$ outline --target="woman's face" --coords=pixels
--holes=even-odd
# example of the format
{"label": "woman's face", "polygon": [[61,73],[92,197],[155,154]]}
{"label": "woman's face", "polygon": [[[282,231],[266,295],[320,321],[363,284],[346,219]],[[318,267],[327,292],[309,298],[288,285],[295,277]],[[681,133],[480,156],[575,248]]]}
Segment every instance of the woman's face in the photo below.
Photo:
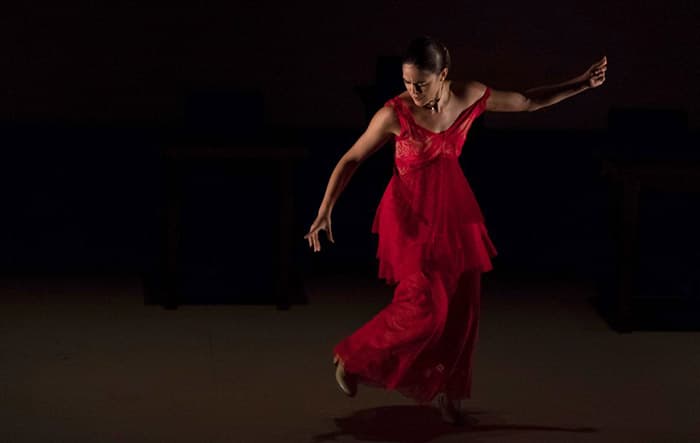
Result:
{"label": "woman's face", "polygon": [[421,70],[413,64],[403,64],[402,68],[404,85],[417,106],[424,106],[435,98],[439,91],[441,84],[444,80],[447,73],[446,67],[439,75],[429,71]]}

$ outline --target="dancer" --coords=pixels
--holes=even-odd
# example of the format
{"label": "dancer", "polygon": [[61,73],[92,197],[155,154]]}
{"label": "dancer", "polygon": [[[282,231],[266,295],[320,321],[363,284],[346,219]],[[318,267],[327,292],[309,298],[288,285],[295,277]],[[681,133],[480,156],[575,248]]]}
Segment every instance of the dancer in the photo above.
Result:
{"label": "dancer", "polygon": [[348,397],[356,395],[358,383],[394,390],[421,403],[436,401],[444,421],[455,424],[463,424],[459,400],[471,397],[473,355],[478,336],[481,273],[492,270],[491,258],[498,254],[489,237],[481,211],[458,161],[468,131],[475,119],[485,111],[513,112],[538,110],[603,84],[607,67],[605,56],[581,74],[561,83],[531,89],[523,93],[495,90],[478,81],[453,81],[447,79],[451,58],[446,47],[436,39],[425,36],[411,42],[403,58],[402,71],[406,91],[390,99],[372,118],[366,130],[338,162],[332,173],[316,218],[304,238],[315,252],[322,250],[318,232],[324,230],[329,240],[334,243],[331,220],[333,207],[359,165],[393,138],[395,143],[393,174],[377,208],[371,230],[378,235],[379,277],[396,286],[391,303],[364,325],[333,347],[333,358],[338,386]]}

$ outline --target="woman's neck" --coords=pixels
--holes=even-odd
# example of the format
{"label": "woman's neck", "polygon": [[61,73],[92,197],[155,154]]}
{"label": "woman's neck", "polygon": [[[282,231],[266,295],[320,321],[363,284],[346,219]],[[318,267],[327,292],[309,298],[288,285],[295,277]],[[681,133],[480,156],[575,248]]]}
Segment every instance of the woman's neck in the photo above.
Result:
{"label": "woman's neck", "polygon": [[443,81],[438,92],[438,94],[434,100],[423,106],[425,108],[433,113],[438,113],[442,111],[449,100],[449,86],[446,81]]}

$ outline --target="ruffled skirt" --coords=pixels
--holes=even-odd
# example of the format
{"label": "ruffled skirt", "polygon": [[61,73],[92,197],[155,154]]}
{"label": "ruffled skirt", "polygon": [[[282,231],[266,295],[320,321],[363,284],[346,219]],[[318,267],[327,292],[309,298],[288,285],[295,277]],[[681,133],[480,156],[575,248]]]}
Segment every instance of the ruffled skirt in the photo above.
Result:
{"label": "ruffled skirt", "polygon": [[393,175],[378,206],[372,226],[372,232],[378,234],[377,257],[379,261],[379,277],[390,283],[396,283],[418,271],[426,272],[437,271],[447,274],[458,275],[470,269],[486,272],[492,270],[491,257],[498,254],[488,234],[482,213],[456,157],[441,156],[425,166],[401,175]]}

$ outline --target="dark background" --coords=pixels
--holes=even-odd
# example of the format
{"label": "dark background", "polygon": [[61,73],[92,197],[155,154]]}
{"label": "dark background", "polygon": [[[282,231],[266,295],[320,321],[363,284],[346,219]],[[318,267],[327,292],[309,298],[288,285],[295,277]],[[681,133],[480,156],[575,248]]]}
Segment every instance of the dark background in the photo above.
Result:
{"label": "dark background", "polygon": [[[433,34],[449,46],[453,60],[452,79],[477,79],[496,89],[520,90],[561,81],[578,74],[606,54],[609,64],[606,84],[536,113],[487,113],[473,126],[461,159],[499,253],[493,271],[603,278],[613,272],[615,232],[610,229],[611,190],[599,169],[604,158],[697,159],[699,44],[697,3],[688,1],[640,2],[472,2],[359,1],[334,3],[296,3],[232,2],[184,7],[142,2],[99,7],[35,5],[30,9],[3,14],[0,23],[3,64],[1,109],[3,206],[0,265],[4,273],[144,273],[158,261],[165,181],[162,151],[169,146],[303,146],[308,153],[295,167],[295,260],[303,275],[319,272],[375,272],[375,237],[369,232],[374,211],[391,173],[391,145],[361,166],[332,214],[337,244],[311,255],[302,238],[314,217],[335,162],[352,145],[379,104],[402,89],[396,58],[413,36]],[[182,261],[201,282],[219,281],[212,288],[266,286],[277,216],[274,186],[260,176],[233,176],[223,171],[195,167],[184,180]],[[645,286],[684,291],[697,290],[700,261],[697,251],[698,196],[643,192],[640,210],[644,216],[640,230]]]}

